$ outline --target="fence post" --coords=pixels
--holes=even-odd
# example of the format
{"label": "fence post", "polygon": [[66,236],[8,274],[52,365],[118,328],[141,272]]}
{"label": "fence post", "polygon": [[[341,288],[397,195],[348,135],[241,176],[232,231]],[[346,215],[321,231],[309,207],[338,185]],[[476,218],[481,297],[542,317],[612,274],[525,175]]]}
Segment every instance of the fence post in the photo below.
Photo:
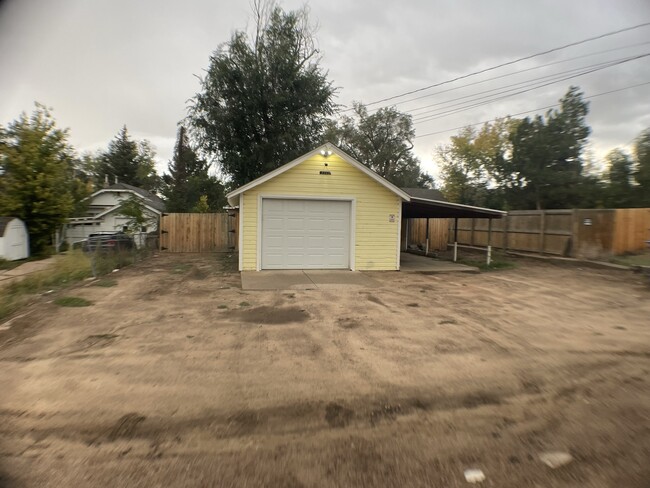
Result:
{"label": "fence post", "polygon": [[475,220],[473,217],[471,220],[471,228],[470,245],[473,246],[474,246],[474,242],[475,224]]}
{"label": "fence post", "polygon": [[546,210],[539,210],[542,212],[539,217],[540,221],[539,222],[539,253],[544,255],[544,244],[546,228]]}
{"label": "fence post", "polygon": [[427,217],[427,232],[426,247],[424,253],[425,257],[429,255],[429,220]]}
{"label": "fence post", "polygon": [[491,243],[492,223],[492,218],[488,219],[488,227],[487,248],[487,266],[490,266],[491,262]]}
{"label": "fence post", "polygon": [[159,216],[158,225],[158,232],[159,236],[158,247],[158,251],[161,252],[162,250],[162,224],[164,217],[163,213]]}
{"label": "fence post", "polygon": [[456,262],[457,260],[457,240],[458,222],[458,218],[454,218],[454,242],[453,261]]}
{"label": "fence post", "polygon": [[574,208],[572,211],[572,222],[571,241],[571,245],[569,251],[569,257],[578,257],[579,245],[579,210]]}
{"label": "fence post", "polygon": [[502,241],[502,246],[504,253],[507,252],[508,248],[509,223],[509,214],[506,214],[504,223],[502,227],[503,236]]}

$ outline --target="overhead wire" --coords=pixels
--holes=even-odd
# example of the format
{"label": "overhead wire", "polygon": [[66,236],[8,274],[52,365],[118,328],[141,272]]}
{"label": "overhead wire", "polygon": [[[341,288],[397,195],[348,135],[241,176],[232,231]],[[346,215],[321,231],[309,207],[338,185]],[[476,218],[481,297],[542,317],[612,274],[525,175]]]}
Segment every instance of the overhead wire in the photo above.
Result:
{"label": "overhead wire", "polygon": [[[646,45],[650,44],[650,41],[632,44],[611,49],[603,50],[557,61],[519,70],[501,75],[473,82],[424,95],[397,102],[386,106],[395,106],[453,91],[468,87],[473,86],[508,77],[518,75],[523,73],[540,69],[555,65],[573,61],[602,54]],[[418,108],[403,110],[406,112],[410,112]],[[370,111],[379,110],[381,107],[368,110]]]}
{"label": "overhead wire", "polygon": [[[535,86],[514,91],[510,90],[484,97],[479,97],[474,100],[464,102],[446,107],[440,112],[425,117],[421,119],[415,119],[413,123],[419,123],[426,122],[462,112],[481,106],[485,105],[517,95],[525,93],[557,83],[582,76],[615,66],[647,57],[650,53],[646,53],[641,55],[632,57],[621,61],[615,62],[588,70],[572,75],[539,84]],[[447,110],[456,105],[462,105],[468,103],[470,104],[449,110]],[[483,98],[489,98],[489,99],[474,103]],[[504,95],[502,96],[493,96],[495,95]]]}
{"label": "overhead wire", "polygon": [[[387,97],[367,103],[366,106],[369,106],[397,99],[408,95],[421,92],[429,89],[447,84],[501,68],[515,64],[519,62],[527,60],[590,42],[637,29],[650,26],[650,22],[643,23],[609,32],[570,43],[559,46],[533,54],[522,57],[490,67],[479,70],[447,80],[416,89],[401,93],[393,96]],[[346,112],[352,110],[351,107],[340,112]]]}
{"label": "overhead wire", "polygon": [[[472,127],[496,121],[505,118],[518,116],[550,109],[561,105],[559,103],[555,103],[550,105],[520,112],[506,115],[483,121],[464,125],[453,128],[417,135],[413,138],[415,139],[428,136],[441,134],[458,130],[468,127]],[[585,100],[591,99],[619,92],[626,90],[643,86],[650,85],[650,81],[645,82],[604,92],[582,98]]]}
{"label": "overhead wire", "polygon": [[409,110],[403,111],[406,113],[411,113],[414,119],[417,117],[424,116],[425,114],[437,111],[438,109],[426,111],[416,114],[412,113],[417,110],[421,110],[446,104],[456,101],[474,97],[480,95],[522,85],[533,85],[544,80],[548,80],[562,77],[570,73],[583,72],[593,68],[608,65],[613,62],[629,59],[629,57],[601,62],[590,65],[554,73],[535,78],[530,79],[507,85],[503,85],[498,87],[443,101],[432,104],[426,105]]}

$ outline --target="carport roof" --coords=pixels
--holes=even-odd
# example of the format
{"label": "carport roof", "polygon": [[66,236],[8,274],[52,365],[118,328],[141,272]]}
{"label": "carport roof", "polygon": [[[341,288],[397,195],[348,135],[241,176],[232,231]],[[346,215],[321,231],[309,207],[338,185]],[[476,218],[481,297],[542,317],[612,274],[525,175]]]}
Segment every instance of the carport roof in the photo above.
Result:
{"label": "carport roof", "polygon": [[508,212],[492,209],[472,206],[411,196],[410,201],[403,201],[402,206],[402,218],[482,218],[503,218]]}

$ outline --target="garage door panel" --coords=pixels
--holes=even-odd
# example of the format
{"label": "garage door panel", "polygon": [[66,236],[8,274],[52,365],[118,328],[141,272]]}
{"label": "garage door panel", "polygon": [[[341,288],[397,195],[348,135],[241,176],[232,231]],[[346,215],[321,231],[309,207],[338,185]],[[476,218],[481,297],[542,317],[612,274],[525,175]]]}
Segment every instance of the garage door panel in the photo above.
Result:
{"label": "garage door panel", "polygon": [[313,232],[320,232],[322,233],[324,229],[329,228],[329,222],[327,219],[320,217],[313,217],[309,218],[305,218],[304,227],[307,230]]}
{"label": "garage door panel", "polygon": [[266,269],[302,269],[337,268],[346,269],[350,267],[350,201],[283,199],[262,199],[262,229],[261,268]]}

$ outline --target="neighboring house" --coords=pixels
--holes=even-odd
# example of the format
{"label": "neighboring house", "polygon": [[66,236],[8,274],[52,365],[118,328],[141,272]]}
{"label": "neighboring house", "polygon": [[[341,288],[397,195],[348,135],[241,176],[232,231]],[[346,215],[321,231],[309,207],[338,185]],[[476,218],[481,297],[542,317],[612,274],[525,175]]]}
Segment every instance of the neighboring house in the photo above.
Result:
{"label": "neighboring house", "polygon": [[239,270],[295,269],[400,270],[400,254],[401,221],[403,215],[414,218],[428,217],[432,218],[471,217],[500,218],[504,212],[444,202],[438,192],[413,196],[389,182],[332,144],[328,143],[227,194],[229,205],[239,208]]}
{"label": "neighboring house", "polygon": [[0,217],[0,258],[9,261],[25,259],[29,257],[29,235],[25,223],[20,219],[12,217]]}
{"label": "neighboring house", "polygon": [[65,240],[71,245],[87,238],[90,234],[98,232],[111,232],[124,230],[128,219],[120,214],[120,207],[122,202],[134,195],[142,200],[146,213],[150,218],[150,223],[142,228],[140,234],[140,239],[136,239],[136,243],[140,245],[143,234],[158,230],[158,221],[165,208],[164,202],[156,195],[146,190],[123,183],[117,183],[109,187],[98,190],[89,197],[89,203],[85,215],[68,219],[65,230]]}

